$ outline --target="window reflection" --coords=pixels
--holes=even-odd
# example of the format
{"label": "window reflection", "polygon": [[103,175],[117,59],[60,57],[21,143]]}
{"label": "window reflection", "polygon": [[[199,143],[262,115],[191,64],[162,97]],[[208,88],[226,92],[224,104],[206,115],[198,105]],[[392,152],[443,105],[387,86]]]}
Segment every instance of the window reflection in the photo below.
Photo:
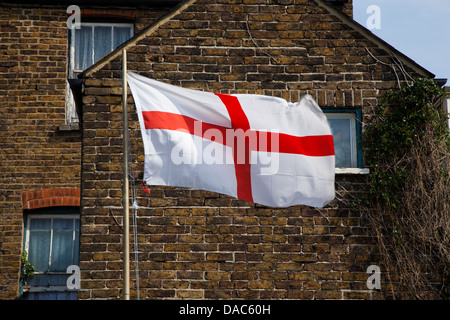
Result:
{"label": "window reflection", "polygon": [[356,151],[356,141],[355,116],[351,113],[328,113],[326,115],[332,132],[335,150],[335,159],[337,168],[349,168],[357,166]]}

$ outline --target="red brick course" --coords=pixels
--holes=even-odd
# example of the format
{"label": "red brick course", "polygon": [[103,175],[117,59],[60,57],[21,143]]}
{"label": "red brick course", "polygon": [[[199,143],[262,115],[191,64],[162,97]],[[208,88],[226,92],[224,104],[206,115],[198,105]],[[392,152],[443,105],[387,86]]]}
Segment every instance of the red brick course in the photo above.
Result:
{"label": "red brick course", "polygon": [[80,206],[80,188],[48,188],[50,189],[45,189],[26,191],[22,191],[22,206],[24,210],[29,209],[35,209],[47,207],[60,206]]}

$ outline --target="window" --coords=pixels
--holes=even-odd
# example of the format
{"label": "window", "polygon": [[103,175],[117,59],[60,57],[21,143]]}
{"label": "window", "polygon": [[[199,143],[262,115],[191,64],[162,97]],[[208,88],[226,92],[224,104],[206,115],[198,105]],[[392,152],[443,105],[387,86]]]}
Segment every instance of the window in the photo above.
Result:
{"label": "window", "polygon": [[[71,29],[70,36],[69,69],[69,78],[74,78],[84,70],[91,66],[103,57],[129,39],[133,36],[133,25],[128,23],[82,23],[80,29]],[[66,122],[71,123],[78,122],[78,119],[72,94],[69,85],[67,85],[67,113]]]}
{"label": "window", "polygon": [[330,125],[333,137],[335,147],[336,163],[336,168],[362,168],[362,162],[361,131],[361,114],[360,110],[333,110],[325,109],[324,111]]}
{"label": "window", "polygon": [[32,211],[25,216],[25,241],[24,248],[28,253],[28,259],[35,269],[34,277],[28,283],[30,287],[23,298],[29,300],[72,300],[77,299],[77,294],[76,290],[69,290],[67,286],[67,278],[73,274],[65,272],[69,265],[78,265],[79,255],[79,233],[80,227],[79,212],[79,208],[52,208],[50,209],[41,209]]}

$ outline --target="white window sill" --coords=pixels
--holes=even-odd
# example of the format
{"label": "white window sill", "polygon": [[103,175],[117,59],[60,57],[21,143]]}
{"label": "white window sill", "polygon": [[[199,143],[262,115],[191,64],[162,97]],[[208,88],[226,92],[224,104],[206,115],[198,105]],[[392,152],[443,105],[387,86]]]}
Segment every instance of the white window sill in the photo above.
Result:
{"label": "white window sill", "polygon": [[335,168],[335,174],[369,174],[370,172],[371,171],[367,168]]}

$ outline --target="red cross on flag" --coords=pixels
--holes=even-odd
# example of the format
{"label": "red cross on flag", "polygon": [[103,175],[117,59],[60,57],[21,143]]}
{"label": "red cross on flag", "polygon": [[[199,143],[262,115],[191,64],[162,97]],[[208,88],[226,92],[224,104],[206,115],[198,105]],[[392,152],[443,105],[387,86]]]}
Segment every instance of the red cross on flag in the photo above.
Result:
{"label": "red cross on flag", "polygon": [[327,119],[311,96],[305,94],[298,103],[290,103],[278,97],[246,94],[217,94],[178,87],[153,80],[128,71],[128,81],[136,106],[145,150],[144,181],[149,185],[161,185],[185,187],[222,193],[243,200],[273,207],[285,207],[300,204],[321,208],[335,197],[334,178],[335,161],[333,140]]}

